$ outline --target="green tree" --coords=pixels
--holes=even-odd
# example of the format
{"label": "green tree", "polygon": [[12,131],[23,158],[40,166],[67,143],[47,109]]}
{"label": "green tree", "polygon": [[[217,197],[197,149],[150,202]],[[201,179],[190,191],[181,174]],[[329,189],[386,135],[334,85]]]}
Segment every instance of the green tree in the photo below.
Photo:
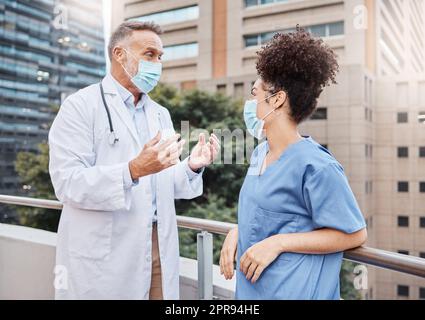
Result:
{"label": "green tree", "polygon": [[347,300],[358,300],[362,299],[362,295],[361,295],[360,291],[356,290],[354,286],[354,279],[355,275],[354,273],[354,269],[358,264],[351,261],[346,261],[344,260],[342,264],[340,275],[341,293],[341,298]]}
{"label": "green tree", "polygon": [[[47,143],[44,142],[39,144],[38,149],[38,153],[24,152],[18,153],[15,164],[15,168],[23,184],[29,186],[28,196],[43,199],[55,199],[54,191],[50,179],[48,169],[49,149]],[[52,231],[56,231],[58,224],[61,211],[49,209],[25,207],[16,207],[20,224],[36,228]]]}

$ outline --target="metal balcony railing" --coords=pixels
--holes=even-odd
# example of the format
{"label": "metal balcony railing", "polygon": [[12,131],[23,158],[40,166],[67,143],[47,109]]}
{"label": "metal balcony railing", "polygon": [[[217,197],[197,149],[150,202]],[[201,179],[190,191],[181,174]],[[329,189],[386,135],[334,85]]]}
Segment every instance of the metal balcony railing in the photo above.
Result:
{"label": "metal balcony railing", "polygon": [[[182,216],[177,216],[178,227],[200,231],[197,237],[198,282],[199,296],[200,299],[213,299],[213,284],[212,280],[213,268],[213,238],[212,234],[218,234],[225,235],[237,225],[235,224]],[[425,278],[425,259],[417,257],[395,253],[379,249],[367,247],[360,247],[355,249],[349,250],[344,253],[344,259],[365,264],[420,277]],[[58,201],[2,195],[0,195],[0,203],[7,204],[61,210],[63,205]]]}

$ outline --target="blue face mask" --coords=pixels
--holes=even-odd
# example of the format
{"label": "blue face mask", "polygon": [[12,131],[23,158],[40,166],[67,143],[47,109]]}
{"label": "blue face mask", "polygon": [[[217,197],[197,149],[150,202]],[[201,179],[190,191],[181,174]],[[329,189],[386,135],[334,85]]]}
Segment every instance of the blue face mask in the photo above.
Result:
{"label": "blue face mask", "polygon": [[[131,76],[129,72],[122,66],[124,70],[129,76],[134,85],[143,93],[147,94],[155,88],[158,83],[162,73],[162,63],[157,63],[146,61],[141,59],[139,60],[138,71],[135,76]],[[137,60],[135,56],[128,51],[129,50],[123,49],[128,53],[130,53],[133,58]]]}
{"label": "blue face mask", "polygon": [[244,118],[247,129],[250,134],[256,138],[260,140],[265,137],[264,131],[265,119],[277,109],[277,108],[274,109],[267,114],[260,120],[257,116],[257,110],[258,104],[276,95],[277,93],[274,94],[259,102],[256,100],[246,100],[244,108]]}

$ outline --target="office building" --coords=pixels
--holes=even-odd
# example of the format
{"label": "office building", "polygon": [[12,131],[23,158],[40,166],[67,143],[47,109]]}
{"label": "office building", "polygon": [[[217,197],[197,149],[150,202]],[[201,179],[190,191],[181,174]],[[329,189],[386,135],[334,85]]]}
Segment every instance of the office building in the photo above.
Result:
{"label": "office building", "polygon": [[[425,126],[425,1],[420,0],[188,0],[122,1],[113,0],[112,28],[125,20],[154,21],[160,24],[166,32],[162,36],[165,48],[163,81],[181,89],[197,88],[220,92],[241,99],[248,98],[252,84],[256,78],[256,51],[278,31],[289,32],[298,24],[325,40],[338,54],[341,67],[337,85],[326,88],[320,100],[319,107],[314,116],[302,126],[302,132],[311,135],[330,150],[343,165],[360,206],[368,222],[369,236],[368,245],[395,252],[425,257]],[[425,298],[425,281],[417,278],[369,267],[369,288],[362,292],[367,299],[412,299]]]}

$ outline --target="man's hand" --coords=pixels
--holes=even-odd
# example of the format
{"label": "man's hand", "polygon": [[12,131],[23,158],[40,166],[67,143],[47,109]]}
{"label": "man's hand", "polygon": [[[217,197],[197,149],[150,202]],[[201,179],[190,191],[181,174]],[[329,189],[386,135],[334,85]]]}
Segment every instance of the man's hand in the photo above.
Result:
{"label": "man's hand", "polygon": [[199,136],[199,140],[197,144],[193,149],[190,155],[188,164],[192,171],[196,171],[211,164],[216,158],[220,149],[220,143],[216,135],[212,134],[211,135],[207,144],[205,136],[202,132]]}
{"label": "man's hand", "polygon": [[267,238],[260,242],[255,244],[248,249],[242,256],[240,260],[240,269],[245,275],[247,280],[255,283],[258,279],[262,273],[282,252],[280,248],[280,244],[278,239],[275,235],[271,237]]}
{"label": "man's hand", "polygon": [[238,235],[238,229],[237,227],[229,231],[224,242],[221,250],[220,261],[219,260],[220,270],[221,274],[224,275],[225,279],[228,280],[232,279],[234,274],[234,264],[236,256],[237,251]]}
{"label": "man's hand", "polygon": [[150,141],[146,143],[140,154],[134,159],[130,161],[129,166],[131,176],[133,180],[135,180],[141,177],[156,173],[168,168],[178,163],[185,140],[177,142],[181,135],[176,134],[163,142],[162,144],[159,144],[161,137],[161,133],[160,132]]}

